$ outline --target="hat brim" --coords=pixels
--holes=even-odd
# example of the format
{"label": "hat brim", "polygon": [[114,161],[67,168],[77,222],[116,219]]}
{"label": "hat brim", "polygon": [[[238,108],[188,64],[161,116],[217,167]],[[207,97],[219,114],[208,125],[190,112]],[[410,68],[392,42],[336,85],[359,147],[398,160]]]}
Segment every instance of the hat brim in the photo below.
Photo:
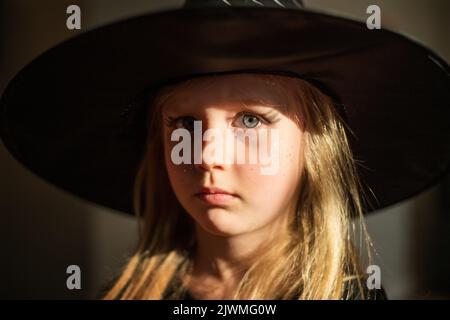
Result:
{"label": "hat brim", "polygon": [[358,168],[366,193],[373,193],[377,200],[369,212],[408,198],[431,186],[448,171],[450,159],[450,113],[449,68],[444,61],[422,46],[388,30],[370,30],[362,23],[302,10],[255,8],[210,8],[202,10],[176,10],[147,15],[112,24],[77,36],[49,50],[22,69],[5,90],[0,103],[0,135],[11,154],[33,172],[57,186],[83,198],[119,211],[132,213],[132,186],[143,149],[143,140],[124,132],[123,111],[144,88],[155,87],[170,80],[188,75],[246,70],[283,71],[294,73],[309,80],[335,99],[346,110],[345,119],[355,136],[349,136],[355,158],[364,165]]}

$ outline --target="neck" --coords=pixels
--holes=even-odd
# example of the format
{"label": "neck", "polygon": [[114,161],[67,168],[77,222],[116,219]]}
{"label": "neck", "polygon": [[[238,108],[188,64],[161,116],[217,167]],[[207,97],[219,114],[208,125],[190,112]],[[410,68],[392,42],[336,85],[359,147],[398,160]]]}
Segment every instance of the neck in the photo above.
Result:
{"label": "neck", "polygon": [[251,265],[254,260],[263,252],[268,249],[268,246],[283,235],[280,230],[286,230],[286,219],[280,218],[266,226],[248,233],[230,236],[221,236],[212,234],[206,231],[197,224],[196,228],[197,246],[194,258],[194,273],[207,275],[215,278],[219,281],[238,281],[243,274]]}

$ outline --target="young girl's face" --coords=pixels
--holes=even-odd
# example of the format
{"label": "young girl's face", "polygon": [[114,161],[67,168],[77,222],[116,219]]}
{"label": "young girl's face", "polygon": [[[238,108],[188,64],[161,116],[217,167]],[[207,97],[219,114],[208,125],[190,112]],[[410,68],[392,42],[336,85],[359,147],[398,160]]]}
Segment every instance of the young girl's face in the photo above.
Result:
{"label": "young girl's face", "polygon": [[[264,228],[268,229],[284,219],[293,209],[296,202],[303,163],[302,129],[282,111],[287,102],[286,96],[282,94],[282,90],[262,77],[250,74],[220,75],[214,78],[199,78],[194,80],[187,86],[175,89],[164,103],[162,111],[164,126],[163,132],[165,163],[171,185],[181,205],[204,230],[212,234],[223,236],[230,236],[248,233]],[[187,129],[191,137],[191,148],[190,163],[176,164],[174,160],[174,147],[179,146],[183,138],[173,139],[174,130],[181,128]],[[270,165],[258,157],[258,161],[250,161],[250,152],[265,152],[272,163],[272,170],[267,170]],[[222,134],[222,145],[216,135],[206,142],[203,135],[207,129],[215,129],[218,136]],[[196,138],[202,149],[196,151],[201,163],[195,163],[194,141]],[[241,139],[237,134],[231,139],[226,140],[227,134],[245,133],[248,138]],[[223,157],[210,157],[217,151],[219,147],[223,147]],[[245,150],[244,161],[237,159],[238,149]],[[215,140],[217,149],[211,148]],[[267,139],[260,134],[265,131]],[[197,128],[201,124],[200,136]],[[250,136],[257,139],[250,142]],[[185,149],[180,154],[184,156]]]}

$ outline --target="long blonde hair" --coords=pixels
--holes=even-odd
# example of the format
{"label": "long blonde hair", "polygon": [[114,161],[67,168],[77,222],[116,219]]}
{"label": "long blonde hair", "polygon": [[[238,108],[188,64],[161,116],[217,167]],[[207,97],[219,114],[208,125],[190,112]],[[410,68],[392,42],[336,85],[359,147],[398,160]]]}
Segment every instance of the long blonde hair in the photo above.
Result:
{"label": "long blonde hair", "polygon": [[[358,255],[353,243],[355,220],[361,224],[363,242],[370,255],[370,243],[362,217],[364,210],[361,193],[361,186],[356,169],[357,164],[350,149],[345,125],[330,98],[306,81],[298,78],[269,74],[257,75],[279,86],[289,98],[289,105],[286,111],[294,119],[304,126],[304,139],[305,151],[302,178],[299,182],[300,194],[296,204],[295,214],[291,217],[288,232],[254,261],[249,269],[245,271],[234,293],[234,299],[348,299],[359,293],[359,298],[365,298],[362,281],[363,277]],[[161,128],[161,109],[165,100],[175,88],[181,89],[197,79],[192,79],[176,85],[163,88],[150,109],[147,149],[137,174],[134,190],[134,208],[138,217],[140,234],[138,247],[122,271],[120,276],[104,298],[109,299],[161,299],[175,276],[188,273],[195,245],[194,222],[182,207],[172,191],[164,164]],[[181,291],[175,290],[169,298],[177,298]]]}

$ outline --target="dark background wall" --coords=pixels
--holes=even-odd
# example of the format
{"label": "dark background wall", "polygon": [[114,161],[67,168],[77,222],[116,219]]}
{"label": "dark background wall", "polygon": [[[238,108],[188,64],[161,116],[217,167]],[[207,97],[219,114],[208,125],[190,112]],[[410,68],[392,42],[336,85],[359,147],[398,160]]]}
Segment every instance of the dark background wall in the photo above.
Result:
{"label": "dark background wall", "polygon": [[[119,213],[81,200],[39,179],[13,159],[0,143],[0,241],[1,245],[0,268],[0,298],[57,298],[70,299],[94,297],[100,288],[123,263],[133,248],[136,237],[136,225],[134,219]],[[450,180],[448,176],[444,182],[414,198],[394,206],[368,217],[369,231],[372,235],[379,255],[377,261],[382,271],[382,282],[390,298],[450,298],[450,201]],[[42,52],[79,32],[66,30],[66,7],[76,3],[82,10],[82,32],[124,18],[161,9],[182,6],[183,0],[135,0],[131,1],[109,0],[1,0],[0,5],[0,93],[4,89],[8,81],[26,64]],[[367,16],[365,10],[369,4],[378,4],[382,11],[382,26],[399,31],[432,48],[446,60],[450,61],[450,43],[448,39],[450,28],[450,2],[445,0],[420,1],[400,0],[380,1],[352,0],[305,0],[306,7],[362,20]],[[82,290],[71,290],[66,289],[66,267],[72,264],[79,265],[82,271]]]}

